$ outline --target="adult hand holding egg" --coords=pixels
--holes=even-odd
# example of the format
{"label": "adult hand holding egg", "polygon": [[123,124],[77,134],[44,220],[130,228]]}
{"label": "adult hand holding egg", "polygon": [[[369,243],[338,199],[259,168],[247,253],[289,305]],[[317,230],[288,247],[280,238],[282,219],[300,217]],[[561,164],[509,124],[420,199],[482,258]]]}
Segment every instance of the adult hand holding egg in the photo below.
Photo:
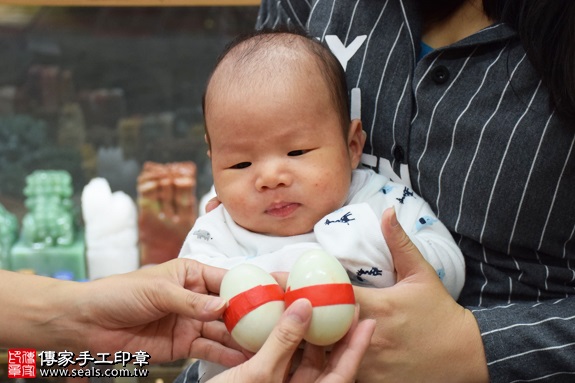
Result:
{"label": "adult hand holding egg", "polygon": [[[258,353],[246,362],[234,368],[227,370],[209,381],[210,383],[249,382],[259,381],[274,382],[283,382],[290,364],[293,355],[307,331],[311,322],[313,309],[310,302],[305,299],[298,299],[288,307]],[[358,323],[356,319],[346,336],[334,345],[326,361],[323,347],[306,344],[301,363],[287,382],[345,383],[354,381],[355,373],[368,346],[375,327],[375,320],[364,320]]]}
{"label": "adult hand holding egg", "polygon": [[[254,265],[244,264],[231,268],[221,282],[220,295],[230,303],[224,315],[224,321],[234,340],[246,350],[257,353],[252,359],[213,378],[212,382],[227,381],[287,381],[306,382],[350,382],[354,380],[355,374],[375,328],[375,321],[369,320],[358,324],[359,311],[356,307],[352,286],[344,269],[335,258],[320,250],[312,250],[303,254],[294,265],[287,281],[285,295],[283,290],[271,275]],[[306,340],[301,361],[289,372],[293,356],[302,339]],[[323,346],[334,345],[327,359]]]}

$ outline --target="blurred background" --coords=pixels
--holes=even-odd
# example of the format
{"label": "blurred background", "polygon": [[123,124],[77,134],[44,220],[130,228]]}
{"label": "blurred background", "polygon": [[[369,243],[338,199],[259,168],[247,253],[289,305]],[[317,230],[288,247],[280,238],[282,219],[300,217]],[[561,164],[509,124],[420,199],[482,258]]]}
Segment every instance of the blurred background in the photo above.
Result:
{"label": "blurred background", "polygon": [[23,190],[26,176],[36,169],[63,169],[72,174],[75,199],[92,177],[105,177],[113,190],[121,190],[136,198],[136,179],[145,161],[167,162],[194,161],[198,168],[196,193],[199,197],[210,188],[211,178],[204,140],[201,101],[204,84],[218,54],[233,37],[254,28],[258,6],[116,7],[57,7],[0,6],[0,151],[0,203],[20,218],[25,214]]}
{"label": "blurred background", "polygon": [[[236,5],[230,0],[231,5],[126,7],[0,5],[0,268],[66,279],[86,280],[129,270],[176,256],[181,243],[196,217],[198,200],[209,190],[212,182],[204,135],[201,101],[204,85],[217,57],[227,43],[239,34],[254,30],[258,5]],[[118,382],[170,382],[192,361],[187,360],[151,367],[147,378],[117,378]],[[96,233],[99,243],[89,239],[90,228],[82,209],[84,188],[94,179],[104,180],[90,192],[93,224],[110,232]],[[6,350],[0,350],[0,382],[13,382],[7,376],[8,367]],[[57,217],[70,218],[64,226],[53,225]],[[124,247],[118,246],[118,232],[124,236]],[[111,193],[124,193],[128,198],[112,198]],[[49,378],[50,382],[66,382],[67,378]],[[74,383],[94,380],[74,378]]]}

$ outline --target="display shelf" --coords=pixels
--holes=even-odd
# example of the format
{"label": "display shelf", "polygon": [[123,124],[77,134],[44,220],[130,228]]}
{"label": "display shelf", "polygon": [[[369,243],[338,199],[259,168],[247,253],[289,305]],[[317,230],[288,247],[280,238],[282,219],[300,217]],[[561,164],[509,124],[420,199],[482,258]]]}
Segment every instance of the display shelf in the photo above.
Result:
{"label": "display shelf", "polygon": [[[27,176],[37,170],[66,170],[72,177],[74,206],[81,212],[81,195],[87,184],[96,177],[106,179],[112,191],[122,191],[135,201],[139,198],[137,190],[138,177],[147,161],[165,164],[191,161],[197,166],[192,194],[199,199],[213,185],[204,135],[201,100],[204,86],[213,65],[226,44],[237,35],[254,30],[258,6],[238,6],[246,0],[232,1],[212,0],[203,2],[212,6],[201,6],[199,1],[55,1],[6,1],[0,5],[0,53],[3,59],[0,65],[0,205],[18,219],[20,233],[27,210],[23,191]],[[39,6],[57,3],[61,5],[94,5],[90,6]],[[84,227],[83,217],[78,215],[78,225]],[[160,193],[151,199],[161,199]]]}

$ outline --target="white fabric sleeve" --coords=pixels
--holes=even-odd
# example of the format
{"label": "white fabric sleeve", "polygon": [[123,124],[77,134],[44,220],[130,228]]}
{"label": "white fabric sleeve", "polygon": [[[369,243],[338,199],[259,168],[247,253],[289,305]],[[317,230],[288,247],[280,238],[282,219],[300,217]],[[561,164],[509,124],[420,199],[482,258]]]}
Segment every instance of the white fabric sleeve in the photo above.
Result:
{"label": "white fabric sleeve", "polygon": [[227,228],[223,219],[223,207],[220,206],[209,214],[203,215],[198,218],[186,237],[179,254],[178,258],[189,258],[208,265],[228,269],[236,265],[244,262],[245,257],[239,248],[235,240]]}
{"label": "white fabric sleeve", "polygon": [[[463,255],[447,229],[437,218],[426,201],[406,186],[398,183],[391,182],[386,178],[373,174],[363,188],[356,191],[349,205],[325,217],[315,228],[318,241],[329,252],[335,255],[346,268],[353,282],[359,284],[363,283],[379,287],[389,286],[394,272],[391,255],[381,232],[381,217],[386,208],[395,207],[398,220],[408,236],[435,270],[449,292],[457,300],[465,281],[465,265]],[[330,222],[329,226],[324,224]]]}
{"label": "white fabric sleeve", "polygon": [[348,205],[327,215],[315,225],[314,230],[317,240],[324,250],[337,258],[347,271],[353,284],[360,285],[366,285],[378,287],[387,287],[395,284],[395,272],[390,252],[381,232],[379,221],[372,208],[366,203]]}
{"label": "white fabric sleeve", "polygon": [[394,204],[398,220],[401,225],[412,241],[435,270],[452,297],[457,299],[463,287],[465,276],[465,264],[463,255],[447,228],[443,224],[435,215],[428,203],[422,198],[406,187],[402,187],[402,193],[400,197],[393,197],[393,193],[388,196],[394,198]]}

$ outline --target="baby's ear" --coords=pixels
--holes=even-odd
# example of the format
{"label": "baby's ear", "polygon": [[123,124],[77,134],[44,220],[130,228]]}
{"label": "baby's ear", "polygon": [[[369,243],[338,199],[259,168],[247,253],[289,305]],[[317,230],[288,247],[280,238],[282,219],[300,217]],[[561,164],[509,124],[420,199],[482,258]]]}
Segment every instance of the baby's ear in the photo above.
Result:
{"label": "baby's ear", "polygon": [[366,139],[366,134],[362,128],[362,124],[360,119],[353,119],[350,124],[349,132],[348,137],[348,147],[350,155],[351,162],[354,169],[358,166],[360,162],[363,149]]}

